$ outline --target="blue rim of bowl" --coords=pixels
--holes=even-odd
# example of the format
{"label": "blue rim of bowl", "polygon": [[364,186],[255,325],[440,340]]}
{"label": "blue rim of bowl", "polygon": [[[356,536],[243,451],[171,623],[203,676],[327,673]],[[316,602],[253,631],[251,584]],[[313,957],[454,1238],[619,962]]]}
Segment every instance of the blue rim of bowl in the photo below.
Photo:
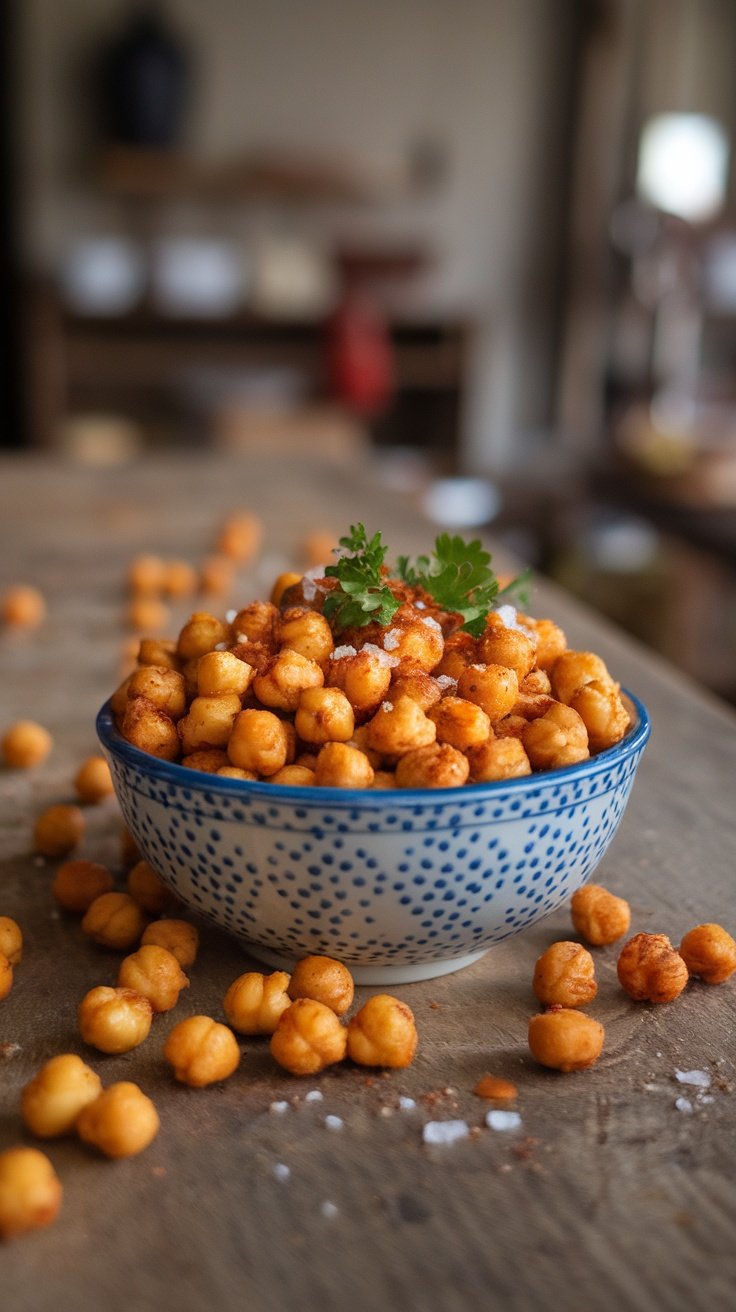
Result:
{"label": "blue rim of bowl", "polygon": [[434,804],[468,803],[480,797],[497,796],[548,784],[561,784],[611,768],[642,749],[650,736],[651,724],[644,703],[623,687],[622,693],[637,714],[633,726],[619,743],[582,762],[561,769],[537,772],[517,778],[442,789],[344,789],[319,786],[293,786],[235,779],[194,771],[177,763],[164,761],[137,748],[123,739],[116,727],[109,699],[101,708],[96,719],[96,729],[100,742],[113,756],[156,780],[202,792],[219,792],[231,797],[251,795],[260,800],[291,802],[302,806],[341,807]]}

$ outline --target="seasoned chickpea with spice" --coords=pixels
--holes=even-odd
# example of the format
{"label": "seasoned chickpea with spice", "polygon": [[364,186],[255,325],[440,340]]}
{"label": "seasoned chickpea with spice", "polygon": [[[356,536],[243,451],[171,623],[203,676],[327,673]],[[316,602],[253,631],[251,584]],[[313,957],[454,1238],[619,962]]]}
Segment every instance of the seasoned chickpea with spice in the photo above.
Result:
{"label": "seasoned chickpea with spice", "polygon": [[318,612],[304,608],[294,607],[283,612],[277,625],[276,638],[281,647],[296,651],[322,666],[328,659],[335,645],[331,628],[326,618]]}
{"label": "seasoned chickpea with spice", "polygon": [[395,786],[402,788],[445,788],[462,786],[467,780],[469,772],[469,763],[467,758],[458,748],[447,743],[436,742],[404,754],[397,763],[395,774]]}
{"label": "seasoned chickpea with spice", "polygon": [[163,638],[143,638],[139,641],[137,653],[137,666],[153,666],[175,670],[179,670],[179,661],[176,651],[176,641]]}
{"label": "seasoned chickpea with spice", "polygon": [[238,977],[230,986],[224,998],[223,1009],[229,1025],[237,1032],[248,1035],[272,1035],[281,1015],[291,1004],[291,999],[287,991],[290,977],[285,971],[275,971],[268,975],[258,972],[247,972]]}
{"label": "seasoned chickpea with spice", "polygon": [[374,779],[374,770],[367,756],[357,748],[346,743],[332,742],[326,744],[320,749],[315,766],[315,780],[318,786],[355,789],[371,787]]}
{"label": "seasoned chickpea with spice", "polygon": [[141,595],[133,597],[128,606],[126,618],[130,628],[142,632],[151,632],[162,629],[169,621],[169,609],[158,597]]}
{"label": "seasoned chickpea with spice", "polygon": [[498,738],[491,737],[485,743],[469,748],[466,755],[469,765],[469,775],[472,782],[489,782],[526,776],[531,773],[531,765],[520,738],[510,736]]}
{"label": "seasoned chickpea with spice", "polygon": [[74,1053],[63,1053],[46,1062],[21,1092],[21,1114],[27,1128],[38,1138],[51,1138],[73,1133],[80,1111],[102,1092],[102,1084],[98,1075]]}
{"label": "seasoned chickpea with spice", "polygon": [[316,782],[315,771],[308,767],[295,764],[285,766],[270,778],[270,783],[292,786],[314,786]]}
{"label": "seasoned chickpea with spice", "polygon": [[222,770],[228,768],[229,763],[226,750],[218,748],[208,748],[195,751],[183,756],[180,763],[187,768],[207,773],[218,773]]}
{"label": "seasoned chickpea with spice", "polygon": [[172,1066],[176,1080],[193,1088],[199,1088],[229,1078],[237,1068],[241,1059],[240,1049],[232,1030],[226,1026],[205,1015],[195,1015],[180,1022],[171,1030],[164,1047],[164,1058]]}
{"label": "seasoned chickpea with spice", "polygon": [[232,622],[232,631],[238,643],[248,642],[263,645],[269,653],[275,651],[276,645],[275,635],[280,613],[275,605],[259,601],[254,601],[237,612]]}
{"label": "seasoned chickpea with spice", "polygon": [[252,560],[260,549],[263,536],[263,524],[257,516],[248,512],[240,512],[230,516],[224,521],[217,537],[216,548],[219,553],[243,564]]}
{"label": "seasoned chickpea with spice", "polygon": [[213,650],[221,643],[227,643],[230,638],[230,629],[229,625],[208,612],[195,612],[180,631],[177,643],[177,655],[181,661],[186,662],[200,657]]}
{"label": "seasoned chickpea with spice", "polygon": [[12,988],[13,982],[13,968],[10,962],[4,953],[0,951],[0,1001],[7,997]]}
{"label": "seasoned chickpea with spice", "polygon": [[14,723],[7,729],[0,743],[0,748],[5,764],[12,768],[26,769],[41,765],[50,754],[53,744],[52,736],[44,727],[31,720],[22,720]]}
{"label": "seasoned chickpea with spice", "polygon": [[81,841],[85,831],[85,820],[81,811],[77,806],[69,804],[58,804],[50,807],[39,817],[35,824],[34,833],[35,848],[42,855],[54,858],[68,855]]}
{"label": "seasoned chickpea with spice", "polygon": [[606,683],[599,681],[591,680],[573,693],[569,705],[580,715],[586,727],[591,751],[597,753],[613,745],[621,740],[629,727],[629,715],[621,698],[618,686],[610,682]]}
{"label": "seasoned chickpea with spice", "polygon": [[14,968],[21,962],[23,947],[23,936],[21,928],[13,918],[0,915],[0,951]]}
{"label": "seasoned chickpea with spice", "polygon": [[290,999],[309,998],[322,1003],[341,1017],[350,1009],[354,995],[354,982],[349,970],[342,962],[324,955],[311,955],[297,962],[288,985],[288,994]]}
{"label": "seasoned chickpea with spice", "polygon": [[343,1061],[346,1051],[347,1031],[333,1010],[321,1002],[306,998],[298,998],[282,1013],[271,1039],[270,1050],[276,1062],[291,1073],[297,1075],[313,1075],[330,1065]]}
{"label": "seasoned chickpea with spice", "polygon": [[128,698],[142,696],[159,710],[165,712],[172,720],[177,721],[184,715],[187,705],[187,693],[185,677],[178,671],[164,666],[144,665],[135,670],[128,683]]}
{"label": "seasoned chickpea with spice", "polygon": [[428,710],[427,715],[435,724],[438,742],[444,743],[463,751],[486,741],[491,731],[490,719],[484,710],[478,705],[463,698],[448,695]]}
{"label": "seasoned chickpea with spice", "polygon": [[277,710],[294,712],[298,706],[303,692],[310,688],[322,687],[325,678],[321,666],[314,661],[289,648],[283,648],[276,656],[270,659],[264,671],[255,675],[253,682],[253,690],[259,701],[266,706]]}
{"label": "seasoned chickpea with spice", "polygon": [[605,685],[612,683],[610,675],[604,661],[597,654],[587,651],[567,650],[557,658],[549,671],[553,695],[560,702],[569,705],[575,693],[586,684],[592,682]]}
{"label": "seasoned chickpea with spice", "polygon": [[460,674],[457,685],[458,696],[476,704],[485,712],[492,724],[511,712],[518,697],[519,679],[514,669],[495,663],[490,663],[484,666],[473,664],[466,666]]}
{"label": "seasoned chickpea with spice", "polygon": [[157,872],[145,859],[141,859],[130,870],[127,877],[127,891],[149,915],[158,915],[175,901],[174,895]]}
{"label": "seasoned chickpea with spice", "polygon": [[680,955],[684,960],[690,975],[700,977],[706,984],[716,985],[726,981],[736,970],[736,941],[721,925],[713,923],[705,923],[695,927],[684,936],[679,949]]}
{"label": "seasoned chickpea with spice", "polygon": [[60,865],[55,874],[52,884],[52,893],[57,903],[65,910],[74,914],[83,915],[97,898],[113,890],[114,882],[112,874],[107,867],[99,863],[84,859],[72,859]]}
{"label": "seasoned chickpea with spice", "polygon": [[322,745],[328,742],[346,742],[352,737],[355,726],[353,709],[345,693],[337,688],[307,688],[301,695],[295,717],[295,727],[298,737],[306,744]]}
{"label": "seasoned chickpea with spice", "polygon": [[576,891],[571,900],[571,917],[575,930],[594,946],[603,946],[613,943],[628,932],[631,918],[630,906],[626,900],[616,896],[600,885],[588,883]]}
{"label": "seasoned chickpea with spice", "polygon": [[174,956],[184,970],[190,968],[196,960],[199,944],[199,931],[195,925],[183,920],[171,918],[153,921],[144,931],[141,940],[141,946],[152,944],[164,948]]}
{"label": "seasoned chickpea with spice", "polygon": [[85,1042],[103,1052],[110,1054],[124,1053],[140,1045],[148,1036],[152,1024],[153,1009],[149,1000],[138,992],[129,988],[120,987],[96,986],[85,995],[78,1008],[78,1019],[81,1035]]}
{"label": "seasoned chickpea with spice", "polygon": [[211,696],[198,696],[193,699],[187,713],[179,721],[177,726],[183,754],[187,755],[197,751],[215,748],[225,748],[231,736],[235,719],[241,713],[241,699],[236,693],[223,693]]}
{"label": "seasoned chickpea with spice", "polygon": [[545,1006],[558,1005],[564,1008],[572,1008],[584,1006],[595,998],[597,991],[594,962],[590,953],[580,944],[569,941],[554,942],[537,960],[533,980],[533,990],[538,1000]]}
{"label": "seasoned chickpea with spice", "polygon": [[507,627],[492,614],[486,631],[479,637],[478,646],[480,659],[483,663],[500,665],[514,670],[519,681],[523,680],[533,668],[535,659],[535,645],[530,637],[516,629]]}
{"label": "seasoned chickpea with spice", "polygon": [[61,1183],[48,1157],[36,1148],[17,1146],[0,1153],[0,1237],[10,1239],[29,1231],[45,1227],[54,1221],[60,1209],[63,1191]]}
{"label": "seasoned chickpea with spice", "polygon": [[556,701],[544,715],[527,723],[522,733],[522,741],[530,762],[534,769],[542,770],[562,768],[587,759],[590,755],[585,725],[577,712]]}
{"label": "seasoned chickpea with spice", "polygon": [[111,1085],[81,1111],[77,1121],[77,1132],[82,1141],[96,1148],[109,1158],[118,1159],[137,1155],[150,1145],[160,1127],[160,1121],[154,1104],[135,1083],[122,1081]]}
{"label": "seasoned chickpea with spice", "polygon": [[359,1065],[403,1068],[412,1063],[417,1047],[418,1037],[413,1014],[408,1005],[391,995],[379,994],[370,998],[352,1019],[348,1027],[347,1049],[350,1059]]}
{"label": "seasoned chickpea with spice", "polygon": [[439,703],[443,693],[442,685],[436,678],[417,667],[405,663],[392,671],[390,689],[390,700],[397,701],[400,697],[407,696],[421,707],[426,712]]}
{"label": "seasoned chickpea with spice", "polygon": [[617,966],[619,982],[633,1000],[665,1003],[675,1000],[684,989],[688,981],[688,968],[684,960],[674,948],[666,935],[660,934],[638,933],[626,943],[619,956]]}
{"label": "seasoned chickpea with spice", "polygon": [[165,948],[149,943],[138,948],[136,952],[124,958],[120,965],[117,980],[117,987],[135,992],[147,999],[155,1013],[161,1013],[172,1009],[178,1002],[181,991],[189,986],[189,980],[175,956]]}
{"label": "seasoned chickpea with spice", "polygon": [[169,715],[157,707],[145,697],[137,695],[127,700],[119,727],[122,737],[132,745],[149,754],[164,760],[175,761],[180,753],[180,743],[176,725]]}
{"label": "seasoned chickpea with spice", "polygon": [[437,734],[437,726],[418,705],[408,697],[399,697],[396,702],[384,701],[366,727],[366,742],[371,749],[388,756],[399,756],[435,741]]}
{"label": "seasoned chickpea with spice", "polygon": [[531,1053],[541,1065],[567,1073],[585,1069],[594,1064],[601,1055],[605,1036],[603,1026],[594,1019],[577,1010],[559,1007],[530,1018],[528,1029],[528,1042]]}
{"label": "seasoned chickpea with spice", "polygon": [[240,712],[235,719],[232,732],[227,747],[228,758],[234,766],[253,771],[259,775],[272,776],[286,764],[289,750],[289,738],[285,724],[271,711],[255,709],[247,709]]}
{"label": "seasoned chickpea with spice", "polygon": [[254,673],[254,668],[229,651],[212,651],[201,657],[197,665],[197,686],[199,695],[207,697],[225,693],[243,697],[251,683]]}
{"label": "seasoned chickpea with spice", "polygon": [[95,804],[112,795],[114,791],[113,783],[109,765],[104,757],[100,755],[92,755],[87,757],[78,770],[74,778],[74,787],[80,802],[88,804]]}
{"label": "seasoned chickpea with spice", "polygon": [[82,921],[82,931],[100,946],[118,950],[127,950],[138,942],[148,921],[141,907],[129,894],[113,891],[98,896],[89,906]]}
{"label": "seasoned chickpea with spice", "polygon": [[339,688],[344,692],[354,711],[357,720],[361,722],[374,713],[388,692],[395,660],[383,651],[370,645],[357,650],[348,644],[334,648],[326,667],[326,681],[329,686]]}

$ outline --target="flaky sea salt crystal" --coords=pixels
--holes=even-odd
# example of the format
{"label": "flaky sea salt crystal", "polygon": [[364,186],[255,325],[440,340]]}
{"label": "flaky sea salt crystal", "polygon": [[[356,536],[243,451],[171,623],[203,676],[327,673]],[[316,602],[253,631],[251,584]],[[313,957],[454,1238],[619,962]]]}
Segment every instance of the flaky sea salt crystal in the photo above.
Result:
{"label": "flaky sea salt crystal", "polygon": [[278,1115],[284,1114],[289,1108],[289,1103],[285,1100],[272,1101],[268,1109],[270,1113]]}
{"label": "flaky sea salt crystal", "polygon": [[338,1132],[342,1130],[344,1126],[343,1120],[338,1116],[330,1114],[325,1117],[325,1128],[332,1132]]}
{"label": "flaky sea salt crystal", "polygon": [[353,646],[349,644],[344,644],[334,648],[330,657],[333,661],[345,659],[357,655],[357,649]]}
{"label": "flaky sea salt crystal", "polygon": [[373,643],[365,643],[362,650],[373,654],[378,660],[381,665],[388,668],[392,668],[399,664],[398,657],[393,656],[387,651]]}
{"label": "flaky sea salt crystal", "polygon": [[220,652],[218,651],[223,651],[227,650],[227,645],[224,641],[216,644],[214,650]]}
{"label": "flaky sea salt crystal", "polygon": [[390,630],[384,635],[383,642],[383,648],[387,651],[394,651],[399,645],[401,637],[401,629],[395,628]]}
{"label": "flaky sea salt crystal", "polygon": [[682,1071],[677,1069],[675,1071],[675,1077],[678,1082],[695,1087],[706,1089],[710,1088],[711,1084],[711,1077],[708,1072],[701,1070]]}
{"label": "flaky sea salt crystal", "polygon": [[426,610],[426,603],[420,600],[414,602],[415,608],[421,610]]}
{"label": "flaky sea salt crystal", "polygon": [[519,628],[522,627],[518,624],[516,608],[512,605],[508,604],[504,604],[495,609],[495,613],[504,625],[509,628]]}
{"label": "flaky sea salt crystal", "polygon": [[321,1091],[317,1089],[313,1089],[306,1093],[304,1097],[305,1102],[319,1102],[323,1100],[323,1095]]}
{"label": "flaky sea salt crystal", "polygon": [[685,1097],[678,1097],[675,1101],[675,1108],[682,1113],[688,1114],[692,1114],[694,1109],[691,1100]]}
{"label": "flaky sea salt crystal", "polygon": [[235,642],[238,644],[249,644],[250,640],[247,634],[240,633],[235,636]]}
{"label": "flaky sea salt crystal", "polygon": [[400,1095],[398,1101],[399,1108],[403,1111],[408,1111],[416,1109],[416,1101],[411,1097]]}
{"label": "flaky sea salt crystal", "polygon": [[469,1127],[466,1121],[460,1120],[449,1120],[445,1121],[428,1122],[424,1125],[422,1133],[423,1142],[432,1145],[443,1144],[450,1144],[469,1135]]}
{"label": "flaky sea salt crystal", "polygon": [[235,618],[237,612],[233,607],[227,611],[225,616],[227,623],[232,623]]}
{"label": "flaky sea salt crystal", "polygon": [[387,712],[393,711],[394,707],[393,703],[389,701],[384,701],[381,705],[381,710]]}
{"label": "flaky sea salt crystal", "polygon": [[325,1218],[330,1220],[335,1218],[339,1214],[339,1210],[335,1204],[328,1200],[325,1200],[321,1205],[320,1209],[321,1215]]}
{"label": "flaky sea salt crystal", "polygon": [[521,1117],[518,1112],[493,1109],[486,1114],[485,1121],[487,1126],[495,1131],[504,1132],[516,1130],[520,1128],[522,1123]]}
{"label": "flaky sea salt crystal", "polygon": [[291,1172],[289,1166],[283,1163],[275,1163],[273,1166],[272,1171],[275,1178],[282,1181],[286,1181],[290,1176]]}
{"label": "flaky sea salt crystal", "polygon": [[440,632],[442,631],[440,623],[432,616],[422,617],[421,622],[428,627],[436,631]]}

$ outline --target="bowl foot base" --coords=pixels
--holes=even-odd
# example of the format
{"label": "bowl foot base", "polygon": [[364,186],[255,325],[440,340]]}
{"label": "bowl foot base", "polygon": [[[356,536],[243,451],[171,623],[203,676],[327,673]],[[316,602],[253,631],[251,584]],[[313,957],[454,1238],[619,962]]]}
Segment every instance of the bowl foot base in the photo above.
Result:
{"label": "bowl foot base", "polygon": [[[377,986],[412,983],[437,978],[458,971],[479,961],[485,954],[488,949],[449,960],[421,963],[413,965],[353,965],[348,959],[344,963],[349,969],[357,985]],[[284,956],[257,945],[248,944],[248,950],[256,959],[275,968],[292,972],[297,959]]]}

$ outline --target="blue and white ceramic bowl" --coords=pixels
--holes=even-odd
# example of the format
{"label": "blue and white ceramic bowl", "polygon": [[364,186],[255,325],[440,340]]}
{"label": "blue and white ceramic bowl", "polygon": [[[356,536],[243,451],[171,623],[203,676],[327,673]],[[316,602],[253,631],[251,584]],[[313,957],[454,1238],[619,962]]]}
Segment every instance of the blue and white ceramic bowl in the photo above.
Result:
{"label": "blue and white ceramic bowl", "polygon": [[108,702],[96,722],[125,820],[145,856],[188,907],[241,939],[257,958],[287,969],[300,957],[314,953],[337,957],[347,964],[360,984],[391,984],[430,978],[460,969],[480,958],[492,945],[537,921],[569,898],[594,872],[619,824],[650,729],[646,709],[631,696],[632,727],[619,745],[573,767],[506,781],[440,790],[347,790],[252,783],[205,774],[153,758],[127,743],[117,732]]}

